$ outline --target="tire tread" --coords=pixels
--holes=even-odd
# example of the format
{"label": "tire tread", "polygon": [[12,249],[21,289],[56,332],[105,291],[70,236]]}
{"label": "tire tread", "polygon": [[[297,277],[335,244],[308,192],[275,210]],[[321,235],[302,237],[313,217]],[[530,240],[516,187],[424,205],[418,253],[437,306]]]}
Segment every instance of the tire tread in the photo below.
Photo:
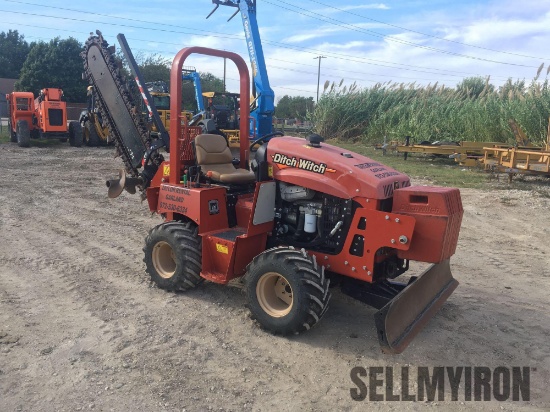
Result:
{"label": "tire tread", "polygon": [[[331,295],[329,288],[330,281],[324,275],[324,267],[319,267],[314,256],[309,256],[304,249],[298,250],[291,247],[277,247],[266,251],[255,257],[248,266],[245,281],[248,298],[248,305],[253,318],[257,320],[262,328],[273,333],[286,335],[295,334],[308,330],[314,326],[322,319],[328,308]],[[286,272],[280,274],[286,277],[291,277],[296,276],[295,280],[298,284],[292,284],[292,288],[299,287],[305,299],[303,307],[297,309],[293,316],[284,324],[266,314],[258,304],[255,290],[257,282],[264,272],[269,271],[268,267],[277,267],[282,269]],[[293,290],[294,295],[300,292]]]}
{"label": "tire tread", "polygon": [[[185,291],[193,288],[204,281],[200,274],[202,267],[202,240],[198,234],[198,228],[189,222],[185,223],[179,222],[165,222],[151,229],[145,240],[144,253],[144,259],[147,269],[147,273],[151,276],[151,280],[160,288],[169,291]],[[175,250],[177,264],[176,265],[176,271],[171,279],[164,279],[157,274],[152,261],[152,250],[154,246],[159,240],[167,241]]]}

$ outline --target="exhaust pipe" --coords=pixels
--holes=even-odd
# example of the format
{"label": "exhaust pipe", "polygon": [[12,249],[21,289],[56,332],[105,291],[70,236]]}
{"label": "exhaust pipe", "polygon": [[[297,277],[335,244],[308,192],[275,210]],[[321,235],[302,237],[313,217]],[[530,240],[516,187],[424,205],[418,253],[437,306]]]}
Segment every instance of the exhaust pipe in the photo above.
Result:
{"label": "exhaust pipe", "polygon": [[136,186],[143,184],[143,180],[141,177],[135,178],[131,177],[127,177],[125,171],[121,169],[119,172],[119,179],[113,179],[105,181],[108,188],[108,198],[115,198],[119,196],[122,192],[124,190],[131,194],[136,194]]}

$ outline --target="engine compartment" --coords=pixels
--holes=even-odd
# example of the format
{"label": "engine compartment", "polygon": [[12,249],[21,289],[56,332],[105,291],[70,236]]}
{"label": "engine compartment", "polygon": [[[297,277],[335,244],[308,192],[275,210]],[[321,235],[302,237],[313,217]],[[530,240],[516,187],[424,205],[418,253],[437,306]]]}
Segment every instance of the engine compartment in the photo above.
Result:
{"label": "engine compartment", "polygon": [[339,253],[342,249],[345,239],[345,234],[350,225],[354,207],[352,200],[346,200],[315,191],[301,186],[278,182],[277,189],[275,220],[273,235],[278,243],[284,244],[296,247],[303,247],[315,251],[333,254]]}

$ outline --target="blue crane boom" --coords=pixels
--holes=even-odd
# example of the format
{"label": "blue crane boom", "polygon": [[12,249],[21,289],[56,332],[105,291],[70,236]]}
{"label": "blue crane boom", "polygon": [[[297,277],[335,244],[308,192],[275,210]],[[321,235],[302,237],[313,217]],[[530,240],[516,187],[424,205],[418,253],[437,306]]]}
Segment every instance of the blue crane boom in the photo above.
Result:
{"label": "blue crane boom", "polygon": [[204,112],[205,109],[204,104],[200,79],[199,73],[194,70],[184,68],[182,75],[182,80],[190,80],[193,82],[198,113]]}
{"label": "blue crane boom", "polygon": [[272,133],[272,120],[274,109],[274,93],[270,86],[260,36],[256,15],[256,0],[212,0],[212,3],[217,5],[214,9],[206,18],[210,17],[217,9],[220,5],[234,7],[238,9],[228,20],[229,22],[240,10],[245,36],[246,42],[251,64],[254,90],[253,89],[254,101],[254,106],[251,110],[251,116],[256,124],[255,133],[251,135],[258,138],[266,135]]}

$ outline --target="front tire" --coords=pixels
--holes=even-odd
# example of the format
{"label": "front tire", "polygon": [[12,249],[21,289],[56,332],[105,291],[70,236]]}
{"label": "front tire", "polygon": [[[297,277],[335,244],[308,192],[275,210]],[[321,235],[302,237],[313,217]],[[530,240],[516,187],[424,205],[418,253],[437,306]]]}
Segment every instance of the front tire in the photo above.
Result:
{"label": "front tire", "polygon": [[330,298],[329,285],[330,281],[324,276],[324,267],[318,267],[315,257],[310,256],[303,250],[296,250],[292,248],[281,247],[268,250],[257,256],[248,267],[245,279],[248,305],[252,315],[263,328],[273,333],[285,335],[296,334],[309,329],[318,323],[328,308]]}
{"label": "front tire", "polygon": [[69,142],[70,146],[77,147],[81,147],[83,142],[83,138],[82,129],[80,123],[76,121],[71,121],[69,124]]}
{"label": "front tire", "polygon": [[17,142],[19,147],[30,147],[30,132],[28,122],[25,120],[18,120],[16,126],[16,134]]}
{"label": "front tire", "polygon": [[89,119],[85,121],[84,126],[84,133],[86,134],[86,138],[85,140],[87,145],[92,147],[96,147],[100,145],[101,144],[101,140],[95,128],[95,124]]}
{"label": "front tire", "polygon": [[145,240],[144,257],[147,273],[151,276],[151,280],[161,289],[169,291],[183,291],[193,288],[205,280],[200,276],[202,265],[202,241],[198,233],[198,228],[191,223],[169,222],[160,224],[151,230]]}

